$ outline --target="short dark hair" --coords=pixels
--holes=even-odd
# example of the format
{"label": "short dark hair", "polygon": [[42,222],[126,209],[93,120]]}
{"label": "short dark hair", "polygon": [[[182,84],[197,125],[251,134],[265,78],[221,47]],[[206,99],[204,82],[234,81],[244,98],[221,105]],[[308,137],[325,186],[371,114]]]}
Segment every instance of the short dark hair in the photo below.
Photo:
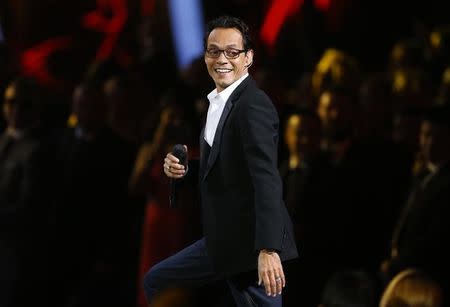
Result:
{"label": "short dark hair", "polygon": [[206,27],[206,31],[204,39],[204,48],[207,49],[207,41],[210,34],[214,29],[219,28],[235,28],[241,33],[243,41],[243,47],[245,51],[247,51],[253,48],[253,44],[249,28],[247,24],[242,20],[236,17],[229,16],[227,15],[223,15],[212,20],[207,23]]}

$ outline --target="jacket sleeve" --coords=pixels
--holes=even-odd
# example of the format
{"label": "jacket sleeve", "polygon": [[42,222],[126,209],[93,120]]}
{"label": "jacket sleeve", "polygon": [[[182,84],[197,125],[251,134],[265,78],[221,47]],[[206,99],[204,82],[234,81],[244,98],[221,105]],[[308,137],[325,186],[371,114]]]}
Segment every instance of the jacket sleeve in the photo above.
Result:
{"label": "jacket sleeve", "polygon": [[253,184],[256,225],[255,234],[255,250],[268,249],[274,249],[280,251],[282,247],[283,227],[282,204],[282,184],[277,165],[278,142],[279,134],[279,121],[277,112],[271,101],[262,91],[258,91],[252,98],[240,102],[239,111],[239,129],[242,142],[243,150],[249,173]]}

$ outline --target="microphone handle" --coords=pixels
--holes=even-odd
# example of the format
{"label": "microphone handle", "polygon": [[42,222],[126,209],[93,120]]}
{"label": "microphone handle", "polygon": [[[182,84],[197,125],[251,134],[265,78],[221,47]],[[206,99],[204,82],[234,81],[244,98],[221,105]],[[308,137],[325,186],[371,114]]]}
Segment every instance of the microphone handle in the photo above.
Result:
{"label": "microphone handle", "polygon": [[176,184],[175,180],[171,178],[170,183],[169,203],[169,207],[172,208],[176,208]]}
{"label": "microphone handle", "polygon": [[[177,193],[176,180],[178,179],[171,178],[170,181],[169,205],[170,208],[176,208],[177,206]],[[172,150],[172,154],[180,160],[179,163],[184,165],[186,162],[187,158],[187,154],[183,145],[179,144],[176,144]]]}

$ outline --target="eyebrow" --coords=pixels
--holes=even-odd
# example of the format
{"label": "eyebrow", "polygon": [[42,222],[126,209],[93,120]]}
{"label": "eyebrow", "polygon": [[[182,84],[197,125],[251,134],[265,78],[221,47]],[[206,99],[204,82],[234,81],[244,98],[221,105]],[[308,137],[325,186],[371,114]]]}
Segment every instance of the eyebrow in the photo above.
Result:
{"label": "eyebrow", "polygon": [[[226,49],[228,48],[239,49],[237,45],[238,44],[229,44],[231,45],[226,45],[225,48]],[[209,44],[208,43],[207,47],[213,47],[220,48],[217,44],[213,43]]]}

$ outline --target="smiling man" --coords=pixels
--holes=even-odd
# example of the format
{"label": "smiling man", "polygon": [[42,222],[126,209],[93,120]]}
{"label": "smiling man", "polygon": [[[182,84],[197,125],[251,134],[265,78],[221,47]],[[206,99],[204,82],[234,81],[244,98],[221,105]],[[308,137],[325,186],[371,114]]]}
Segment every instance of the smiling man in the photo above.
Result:
{"label": "smiling man", "polygon": [[[247,72],[253,61],[253,52],[248,27],[242,20],[224,15],[208,23],[205,39],[205,63],[216,87],[208,96],[209,104],[206,123],[200,138],[199,184],[202,208],[204,238],[151,268],[144,279],[144,288],[150,305],[162,290],[172,287],[197,287],[223,279],[227,282],[237,306],[282,306],[281,294],[286,282],[282,261],[298,257],[293,235],[292,224],[282,199],[282,184],[277,166],[277,157],[279,133],[279,121],[277,112],[269,97],[257,87],[254,81]],[[172,154],[168,152],[164,165],[165,174],[174,181],[187,176],[184,165]],[[189,163],[189,175],[193,174],[194,164]]]}

